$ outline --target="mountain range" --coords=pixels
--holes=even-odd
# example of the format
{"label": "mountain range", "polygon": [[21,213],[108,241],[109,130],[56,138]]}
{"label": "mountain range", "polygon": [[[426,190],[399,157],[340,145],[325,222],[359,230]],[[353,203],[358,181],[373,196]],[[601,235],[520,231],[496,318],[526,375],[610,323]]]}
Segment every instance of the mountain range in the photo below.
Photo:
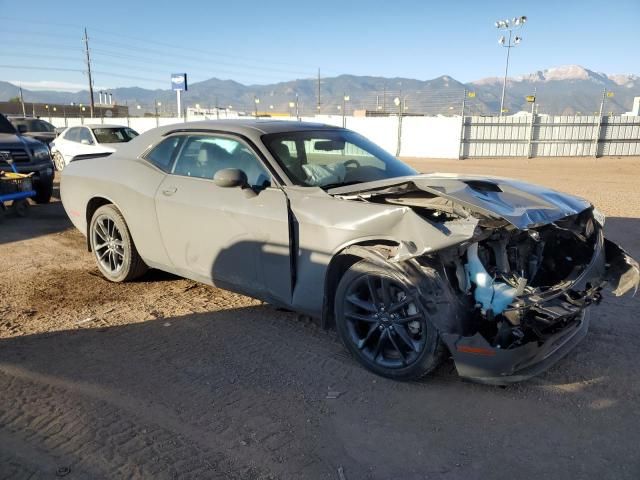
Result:
{"label": "mountain range", "polygon": [[[465,90],[472,93],[467,95],[465,114],[493,114],[499,112],[503,78],[486,78],[464,84],[447,75],[424,81],[407,78],[391,78],[368,76],[341,75],[320,80],[320,113],[339,114],[344,105],[347,112],[358,109],[396,112],[399,107],[394,104],[395,97],[401,97],[407,113],[446,114],[459,114]],[[608,92],[604,111],[618,113],[630,110],[634,96],[640,96],[640,76],[632,74],[607,75],[576,65],[566,65],[508,79],[504,107],[511,113],[530,108],[525,96],[536,94],[539,113],[557,114],[592,113],[598,111],[604,89]],[[301,114],[311,114],[317,111],[318,79],[300,79],[267,85],[244,85],[235,81],[212,78],[205,81],[193,83],[183,95],[184,104],[190,106],[211,107],[216,105],[253,113],[257,105],[259,112],[289,112],[297,94]],[[161,102],[160,112],[168,115],[175,106],[175,91],[158,89],[154,90],[137,87],[123,87],[110,90],[116,103],[129,105],[131,114],[153,111],[155,102]],[[88,103],[88,91],[68,92],[23,89],[24,102],[71,103]],[[6,101],[17,96],[18,86],[0,80],[0,101]]]}

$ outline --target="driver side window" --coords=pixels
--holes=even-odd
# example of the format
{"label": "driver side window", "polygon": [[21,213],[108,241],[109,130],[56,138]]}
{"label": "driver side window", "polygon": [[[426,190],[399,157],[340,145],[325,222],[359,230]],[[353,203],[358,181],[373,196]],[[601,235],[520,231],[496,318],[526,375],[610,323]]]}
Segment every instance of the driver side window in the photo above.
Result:
{"label": "driver side window", "polygon": [[271,182],[269,174],[262,165],[260,161],[248,146],[241,142],[229,137],[206,135],[194,135],[188,137],[179,153],[172,174],[208,179],[213,179],[214,175],[220,170],[228,168],[236,168],[242,170],[247,176],[248,182],[251,186],[262,187],[270,186]]}

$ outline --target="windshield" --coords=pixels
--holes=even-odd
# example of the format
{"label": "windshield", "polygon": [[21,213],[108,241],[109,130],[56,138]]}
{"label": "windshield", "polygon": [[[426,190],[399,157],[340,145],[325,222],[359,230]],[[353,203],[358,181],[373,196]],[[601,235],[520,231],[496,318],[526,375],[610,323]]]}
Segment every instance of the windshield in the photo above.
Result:
{"label": "windshield", "polygon": [[1,114],[0,115],[0,133],[11,134],[16,134],[16,130],[15,129],[9,121]]}
{"label": "windshield", "polygon": [[24,120],[14,120],[12,123],[17,129],[19,125],[23,125],[26,132],[36,132],[40,133],[45,132],[55,132],[55,127],[51,124],[45,121],[38,119],[26,119]]}
{"label": "windshield", "polygon": [[94,128],[93,132],[98,143],[122,143],[127,142],[139,135],[137,132],[127,127],[116,127],[114,128]]}
{"label": "windshield", "polygon": [[351,184],[367,182],[417,174],[417,172],[384,150],[357,133],[346,130],[321,130],[317,131],[299,131],[265,135],[263,139],[266,145],[294,184],[302,186],[318,186],[326,189]]}

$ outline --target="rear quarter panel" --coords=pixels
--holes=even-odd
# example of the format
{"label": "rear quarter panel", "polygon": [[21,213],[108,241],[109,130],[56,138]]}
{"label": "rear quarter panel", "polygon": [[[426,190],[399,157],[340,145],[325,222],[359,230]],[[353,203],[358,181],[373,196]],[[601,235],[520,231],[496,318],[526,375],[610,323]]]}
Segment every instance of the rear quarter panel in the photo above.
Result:
{"label": "rear quarter panel", "polygon": [[163,245],[158,226],[155,208],[155,194],[165,174],[143,160],[123,158],[115,154],[108,157],[81,160],[72,162],[63,170],[61,178],[61,199],[66,212],[76,228],[86,236],[88,227],[87,208],[91,199],[97,197],[105,198],[119,209],[124,217],[138,251],[147,264],[158,267],[171,265]]}

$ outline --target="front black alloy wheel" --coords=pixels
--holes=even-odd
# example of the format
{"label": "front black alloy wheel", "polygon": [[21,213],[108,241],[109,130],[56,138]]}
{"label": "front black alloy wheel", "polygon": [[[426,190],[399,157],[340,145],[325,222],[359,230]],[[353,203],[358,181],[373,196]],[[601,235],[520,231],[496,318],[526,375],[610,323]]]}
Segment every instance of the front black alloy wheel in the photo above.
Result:
{"label": "front black alloy wheel", "polygon": [[432,371],[440,362],[444,349],[437,332],[414,296],[413,289],[396,273],[365,261],[360,261],[346,272],[337,288],[335,309],[337,329],[345,345],[364,366],[378,374],[397,379],[409,379],[418,378]]}

